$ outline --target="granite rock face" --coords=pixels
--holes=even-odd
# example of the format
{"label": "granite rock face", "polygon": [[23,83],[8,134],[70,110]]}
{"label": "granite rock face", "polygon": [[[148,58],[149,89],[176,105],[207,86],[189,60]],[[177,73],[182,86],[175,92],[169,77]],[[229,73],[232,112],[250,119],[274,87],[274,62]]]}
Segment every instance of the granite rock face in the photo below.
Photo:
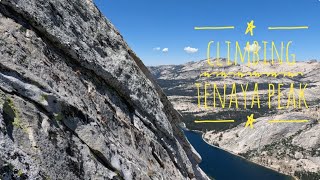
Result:
{"label": "granite rock face", "polygon": [[182,116],[173,107],[141,61],[127,45],[118,31],[101,13],[90,0],[28,0],[0,0],[0,7],[0,179],[162,179],[209,179],[198,166],[200,160],[178,126]]}

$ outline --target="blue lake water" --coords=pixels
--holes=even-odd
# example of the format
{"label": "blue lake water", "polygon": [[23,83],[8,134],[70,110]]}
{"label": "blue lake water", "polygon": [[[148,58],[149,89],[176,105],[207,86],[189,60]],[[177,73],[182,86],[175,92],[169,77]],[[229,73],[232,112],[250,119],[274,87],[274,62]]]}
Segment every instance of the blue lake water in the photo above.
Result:
{"label": "blue lake water", "polygon": [[210,176],[217,180],[290,180],[294,179],[290,176],[285,175],[264,167],[248,161],[240,157],[234,155],[218,148],[208,145],[202,138],[201,134],[196,132],[190,131],[184,131],[185,134],[190,142],[202,157],[202,161],[200,164],[200,166],[205,173]]}

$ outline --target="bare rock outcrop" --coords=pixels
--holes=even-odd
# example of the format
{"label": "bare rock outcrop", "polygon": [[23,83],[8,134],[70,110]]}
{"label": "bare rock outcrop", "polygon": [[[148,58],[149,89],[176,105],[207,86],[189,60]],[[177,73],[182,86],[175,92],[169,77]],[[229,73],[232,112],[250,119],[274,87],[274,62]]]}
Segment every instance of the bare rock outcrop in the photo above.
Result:
{"label": "bare rock outcrop", "polygon": [[0,179],[156,179],[208,179],[198,166],[200,158],[196,154],[178,126],[182,116],[173,107],[141,61],[132,51],[115,28],[89,0],[46,0],[0,0],[0,7]]}

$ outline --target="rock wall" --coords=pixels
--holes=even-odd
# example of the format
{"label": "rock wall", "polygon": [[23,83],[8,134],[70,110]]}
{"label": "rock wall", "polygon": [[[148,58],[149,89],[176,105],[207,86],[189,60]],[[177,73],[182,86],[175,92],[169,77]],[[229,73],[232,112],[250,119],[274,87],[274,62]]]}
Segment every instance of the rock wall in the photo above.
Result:
{"label": "rock wall", "polygon": [[209,179],[198,166],[201,158],[197,156],[177,125],[182,120],[180,115],[173,107],[141,61],[132,51],[115,28],[101,13],[90,0],[28,0],[0,0],[0,169],[0,179],[154,179]]}

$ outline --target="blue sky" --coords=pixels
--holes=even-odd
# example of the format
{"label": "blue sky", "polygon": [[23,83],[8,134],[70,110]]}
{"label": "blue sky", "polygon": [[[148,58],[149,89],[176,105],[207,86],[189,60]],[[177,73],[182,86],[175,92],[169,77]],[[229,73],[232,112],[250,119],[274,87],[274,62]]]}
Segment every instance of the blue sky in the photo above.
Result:
{"label": "blue sky", "polygon": [[[129,0],[95,0],[95,3],[102,12],[117,28],[124,37],[129,45],[143,61],[146,65],[177,64],[204,59],[206,58],[207,45],[209,41],[219,41],[221,45],[221,56],[226,57],[226,47],[223,43],[227,40],[232,42],[231,46],[235,46],[235,41],[239,41],[240,44],[244,46],[247,41],[253,42],[254,40],[258,41],[260,46],[263,46],[262,41],[264,40],[269,42],[273,41],[280,46],[281,41],[287,42],[293,41],[289,52],[296,54],[298,60],[320,59],[320,0],[218,0]],[[235,30],[205,30],[207,31],[194,30],[194,26],[235,26]],[[309,26],[308,30],[268,30],[268,26]],[[256,27],[254,30],[254,36],[245,35],[247,23],[253,20]],[[199,50],[195,53],[185,53],[184,47],[191,47]],[[162,52],[163,48],[168,48],[168,52]],[[233,48],[231,48],[231,55],[235,54]],[[159,51],[153,49],[157,47],[161,47]],[[268,56],[272,53],[268,51]]]}

